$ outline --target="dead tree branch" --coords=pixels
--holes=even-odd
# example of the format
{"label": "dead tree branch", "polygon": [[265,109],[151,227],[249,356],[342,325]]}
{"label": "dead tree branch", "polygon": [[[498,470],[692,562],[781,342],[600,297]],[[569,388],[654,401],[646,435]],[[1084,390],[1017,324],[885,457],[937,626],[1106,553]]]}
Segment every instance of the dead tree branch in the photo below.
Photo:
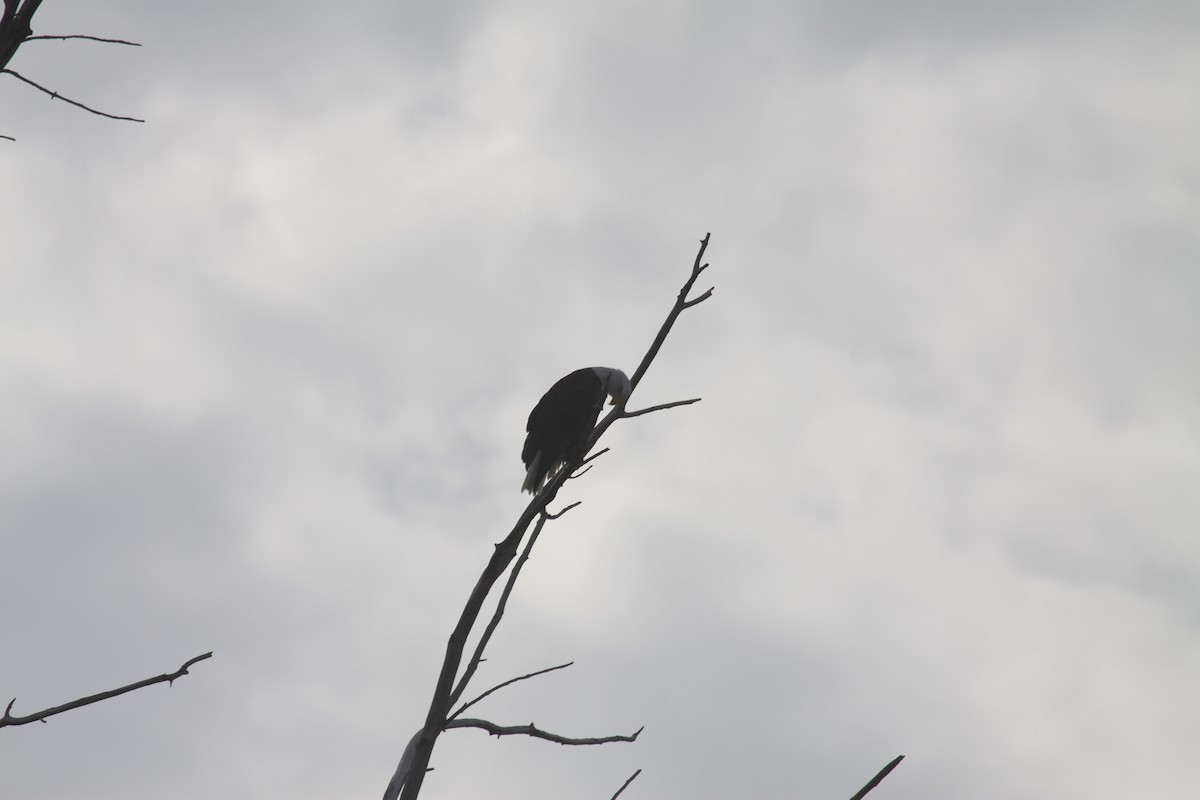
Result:
{"label": "dead tree branch", "polygon": [[483,654],[502,618],[509,598],[522,568],[529,558],[530,553],[546,522],[551,517],[543,509],[522,553],[510,573],[492,616],[487,625],[464,672],[449,699],[447,706],[451,706],[459,700],[483,659]]}
{"label": "dead tree branch", "polygon": [[712,286],[696,298],[688,299],[696,280],[709,265],[702,262],[711,234],[706,234],[701,241],[690,276],[678,294],[676,302],[660,329],[652,345],[632,377],[631,382],[635,388],[653,361],[678,317],[684,310],[700,303],[712,296],[714,290]]}
{"label": "dead tree branch", "polygon": [[196,663],[212,657],[212,651],[190,659],[174,672],[145,679],[123,687],[103,692],[25,716],[12,716],[11,711],[16,699],[10,701],[0,721],[0,727],[17,726],[39,721],[58,714],[115,697],[151,685],[164,682],[171,684],[177,679],[189,673],[189,668]]}
{"label": "dead tree branch", "polygon": [[595,745],[619,742],[634,742],[645,728],[640,728],[631,735],[617,735],[602,737],[579,738],[567,737],[541,730],[533,724],[513,726],[501,726],[486,720],[471,718],[450,720],[445,727],[450,728],[470,727],[482,729],[497,737],[509,735],[524,735],[557,743],[561,745]]}
{"label": "dead tree branch", "polygon": [[[451,707],[460,697],[482,658],[482,648],[478,646],[462,676],[458,676],[468,638],[478,619],[485,601],[495,584],[516,557],[519,545],[536,518],[538,522],[532,541],[548,517],[545,509],[579,464],[570,464],[563,468],[531,500],[507,536],[494,547],[493,553],[471,593],[447,642],[446,651],[423,727],[409,742],[384,795],[385,800],[414,800],[418,797],[436,740],[447,727]],[[692,270],[652,344],[631,380],[635,387],[650,366],[679,315],[685,310],[707,299],[713,294],[711,288],[694,298],[688,298],[697,278],[708,265],[701,263],[710,238],[707,233],[703,239]],[[590,451],[609,426],[624,415],[624,403],[617,407],[597,425],[589,438],[585,452]],[[503,607],[499,606],[482,638],[485,644],[498,622]],[[513,580],[511,576],[505,591],[510,591]]]}
{"label": "dead tree branch", "polygon": [[476,704],[500,689],[517,682],[535,677],[572,666],[574,662],[568,662],[563,664],[551,667],[510,679],[499,684],[486,691],[477,697],[463,704],[450,718],[450,721],[458,717],[468,708]]}
{"label": "dead tree branch", "polygon": [[62,95],[56,91],[46,88],[11,69],[3,68],[0,72],[9,74],[41,91],[54,99],[58,99],[96,115],[116,120],[129,121],[144,123],[144,119],[115,115],[95,109]]}
{"label": "dead tree branch", "polygon": [[556,520],[562,517],[569,511],[577,506],[581,505],[581,501],[577,501],[566,506],[560,511],[556,513],[552,513],[546,512],[547,520]]}
{"label": "dead tree branch", "polygon": [[895,758],[878,773],[860,790],[850,800],[861,800],[883,780],[905,757],[903,754]]}
{"label": "dead tree branch", "polygon": [[88,35],[77,34],[75,35],[33,35],[25,37],[25,41],[46,40],[84,40],[122,45],[136,47],[142,47],[140,43],[119,39],[105,38]]}
{"label": "dead tree branch", "polygon": [[[596,452],[591,454],[580,462],[576,468],[577,470],[592,461],[602,456],[610,451],[610,448],[606,447]],[[574,474],[571,478],[579,477],[583,475],[586,470]]]}
{"label": "dead tree branch", "polygon": [[640,774],[642,770],[638,769],[630,776],[612,797],[610,800],[616,800],[624,791]]}
{"label": "dead tree branch", "polygon": [[[145,120],[100,111],[45,87],[7,67],[23,43],[34,40],[52,40],[83,39],[97,42],[139,47],[139,43],[118,39],[105,38],[79,34],[69,35],[32,35],[32,18],[43,0],[3,0],[3,10],[0,14],[0,73],[6,73],[46,94],[52,99],[58,99],[96,115],[116,120],[141,122]],[[15,141],[12,136],[0,135],[4,139]]]}
{"label": "dead tree branch", "polygon": [[[711,287],[694,298],[688,298],[698,277],[709,265],[702,262],[711,234],[706,234],[700,243],[690,276],[678,293],[676,301],[646,354],[631,378],[631,382],[635,390],[661,348],[676,321],[682,312],[706,300],[712,296],[714,289]],[[589,438],[585,451],[591,449],[607,429],[618,419],[646,413],[657,408],[645,409],[630,415],[624,411],[627,399],[599,422]],[[676,404],[682,405],[697,402],[700,398]],[[663,405],[670,408],[672,403]]]}
{"label": "dead tree branch", "polygon": [[686,400],[675,401],[646,408],[631,412],[625,412],[621,417],[626,419],[635,417],[666,409],[693,404],[700,401],[700,397]]}
{"label": "dead tree branch", "polygon": [[42,0],[35,0],[4,0],[4,8],[0,15],[0,68],[6,67],[22,43],[32,35],[31,20]]}

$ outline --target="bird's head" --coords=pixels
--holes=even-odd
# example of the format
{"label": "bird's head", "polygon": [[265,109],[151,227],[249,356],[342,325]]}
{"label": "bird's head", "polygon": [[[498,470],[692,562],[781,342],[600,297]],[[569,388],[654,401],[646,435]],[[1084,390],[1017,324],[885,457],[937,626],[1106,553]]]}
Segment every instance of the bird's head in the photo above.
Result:
{"label": "bird's head", "polygon": [[604,381],[605,392],[611,397],[610,404],[616,406],[627,400],[632,390],[632,385],[628,376],[622,370],[609,368],[596,368]]}

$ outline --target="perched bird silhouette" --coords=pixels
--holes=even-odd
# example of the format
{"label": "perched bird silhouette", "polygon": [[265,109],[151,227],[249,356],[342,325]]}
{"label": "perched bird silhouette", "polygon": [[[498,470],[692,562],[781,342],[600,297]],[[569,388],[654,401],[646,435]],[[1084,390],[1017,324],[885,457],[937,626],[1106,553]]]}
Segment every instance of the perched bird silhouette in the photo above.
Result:
{"label": "perched bird silhouette", "polygon": [[588,437],[595,425],[606,397],[612,396],[611,404],[616,405],[624,401],[633,389],[630,380],[622,370],[605,367],[590,367],[577,370],[560,379],[547,391],[530,413],[527,426],[527,435],[522,452],[522,460],[526,467],[526,476],[521,489],[535,495],[561,466],[573,463],[582,458]]}

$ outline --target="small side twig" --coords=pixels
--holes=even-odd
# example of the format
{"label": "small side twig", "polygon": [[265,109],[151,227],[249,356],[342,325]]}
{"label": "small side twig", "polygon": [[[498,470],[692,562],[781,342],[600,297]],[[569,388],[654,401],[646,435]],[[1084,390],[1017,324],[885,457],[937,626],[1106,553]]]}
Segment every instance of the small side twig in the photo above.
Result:
{"label": "small side twig", "polygon": [[533,724],[512,726],[502,726],[486,720],[471,718],[462,718],[449,721],[445,728],[473,727],[481,729],[497,737],[509,735],[524,735],[549,741],[563,745],[575,745],[579,746],[596,745],[617,742],[635,742],[644,727],[629,735],[615,735],[603,737],[573,738],[552,733],[538,728]]}
{"label": "small side twig", "polygon": [[41,91],[54,99],[59,99],[96,115],[116,120],[129,121],[144,123],[145,119],[116,115],[94,109],[84,104],[66,97],[31,80],[11,69],[7,68],[0,70],[0,72],[9,74]]}
{"label": "small side twig", "polygon": [[498,690],[517,682],[535,677],[572,666],[574,662],[568,662],[560,665],[547,668],[524,675],[507,680],[489,689],[470,701],[466,702],[455,712],[450,717],[450,721],[460,716],[465,710],[481,701]]}
{"label": "small side twig", "polygon": [[139,43],[118,39],[105,38],[88,35],[33,35],[25,37],[24,41],[43,40],[65,40],[76,39],[138,47],[143,46]]}
{"label": "small side twig", "polygon": [[189,667],[200,661],[210,658],[213,654],[209,652],[187,660],[177,671],[138,681],[129,685],[90,696],[25,716],[12,716],[11,711],[16,699],[10,701],[0,721],[0,727],[25,725],[34,722],[84,706],[106,700],[151,685],[164,682],[171,684],[177,679],[189,673]]}
{"label": "small side twig", "polygon": [[690,276],[681,289],[674,305],[663,324],[650,349],[630,380],[635,388],[660,349],[676,319],[683,311],[708,299],[712,296],[714,289],[710,288],[697,297],[690,299],[688,297],[698,277],[709,265],[702,262],[711,235],[707,233],[701,241]]}
{"label": "small side twig", "polygon": [[[673,305],[650,347],[632,376],[631,383],[635,389],[658,353],[676,321],[683,311],[710,298],[714,291],[711,287],[695,298],[688,298],[698,277],[709,265],[702,262],[711,236],[707,232],[701,241],[690,275],[680,290]],[[593,430],[585,447],[585,452],[591,448],[615,421],[632,415],[626,412],[622,403],[600,421]],[[643,414],[659,408],[645,409],[635,413]],[[692,400],[680,404],[685,404],[698,401]],[[552,490],[556,491],[558,486],[551,486]]]}
{"label": "small side twig", "polygon": [[661,404],[631,412],[624,412],[622,417],[627,419],[658,411],[675,407],[693,404],[700,401],[702,398],[694,398],[690,399]]}
{"label": "small side twig", "polygon": [[484,630],[468,664],[449,697],[448,708],[458,702],[482,660],[484,652],[505,611],[508,599],[523,566],[528,560],[532,549],[538,538],[542,529],[547,521],[552,518],[543,508],[532,530],[521,554],[514,564],[497,603],[496,609]]}
{"label": "small side twig", "polygon": [[[606,447],[594,453],[593,453],[581,461],[578,466],[581,467],[596,459],[610,451],[610,448]],[[572,477],[577,477],[577,475],[573,475]]]}
{"label": "small side twig", "polygon": [[567,512],[580,505],[581,505],[582,501],[575,501],[556,513],[545,512],[548,519],[551,520],[556,520],[564,516]]}
{"label": "small side twig", "polygon": [[624,791],[640,774],[642,770],[639,768],[630,776],[612,797],[610,800],[616,800]]}
{"label": "small side twig", "polygon": [[864,787],[851,798],[851,800],[861,800],[883,780],[906,756],[900,754],[874,776]]}

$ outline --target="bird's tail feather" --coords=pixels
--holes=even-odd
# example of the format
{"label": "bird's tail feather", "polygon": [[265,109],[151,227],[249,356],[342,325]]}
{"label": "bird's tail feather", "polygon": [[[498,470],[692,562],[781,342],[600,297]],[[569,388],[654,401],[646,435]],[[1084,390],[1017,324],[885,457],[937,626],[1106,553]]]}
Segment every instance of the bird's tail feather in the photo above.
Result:
{"label": "bird's tail feather", "polygon": [[542,454],[540,450],[534,457],[529,466],[527,472],[526,477],[521,490],[535,495],[540,488],[541,481],[539,471]]}

